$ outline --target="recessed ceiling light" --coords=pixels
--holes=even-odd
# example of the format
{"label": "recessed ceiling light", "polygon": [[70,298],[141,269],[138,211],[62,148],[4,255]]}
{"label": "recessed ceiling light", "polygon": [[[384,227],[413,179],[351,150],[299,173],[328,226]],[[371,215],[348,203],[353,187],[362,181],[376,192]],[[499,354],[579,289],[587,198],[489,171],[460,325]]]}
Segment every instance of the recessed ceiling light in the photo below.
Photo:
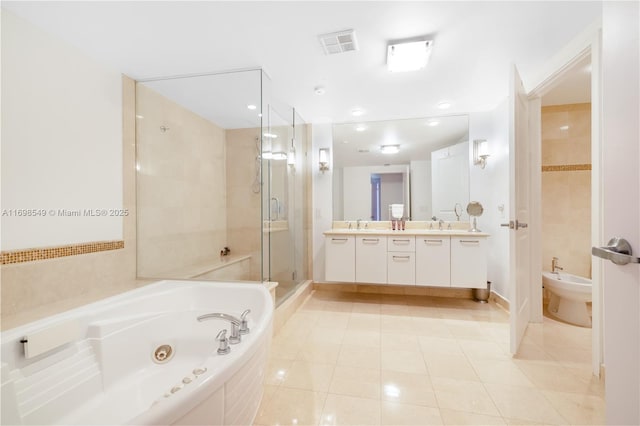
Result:
{"label": "recessed ceiling light", "polygon": [[426,41],[421,41],[406,42],[391,44],[387,47],[387,67],[390,72],[400,72],[417,70],[425,67],[428,61],[431,51],[433,41]]}
{"label": "recessed ceiling light", "polygon": [[317,95],[321,95],[325,94],[326,90],[325,87],[321,86],[316,86],[314,89],[314,93]]}
{"label": "recessed ceiling light", "polygon": [[249,104],[248,106],[247,104],[247,108],[250,110],[254,110],[258,107],[257,106],[253,104]]}
{"label": "recessed ceiling light", "polygon": [[386,154],[395,154],[399,152],[399,145],[384,145],[380,147],[380,149],[381,153]]}
{"label": "recessed ceiling light", "polygon": [[354,116],[360,116],[364,115],[364,110],[360,108],[355,108],[351,110],[351,115]]}
{"label": "recessed ceiling light", "polygon": [[366,127],[362,125],[355,127],[355,131],[362,132],[366,130]]}
{"label": "recessed ceiling light", "polygon": [[441,102],[436,106],[440,109],[447,109],[451,107],[451,103],[449,102],[443,101],[445,102]]}
{"label": "recessed ceiling light", "polygon": [[429,120],[427,123],[427,125],[433,127],[439,125],[439,121],[437,120]]}

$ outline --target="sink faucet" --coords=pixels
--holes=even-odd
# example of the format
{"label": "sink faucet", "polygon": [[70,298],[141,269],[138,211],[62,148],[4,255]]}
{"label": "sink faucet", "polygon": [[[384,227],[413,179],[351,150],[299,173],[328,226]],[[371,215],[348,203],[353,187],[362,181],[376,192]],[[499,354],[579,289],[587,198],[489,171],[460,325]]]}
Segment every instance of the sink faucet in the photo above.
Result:
{"label": "sink faucet", "polygon": [[201,322],[206,320],[217,319],[225,320],[231,323],[231,336],[229,336],[228,341],[231,344],[237,344],[241,342],[240,330],[243,320],[242,320],[230,315],[222,313],[211,313],[203,315],[197,317],[197,321]]}
{"label": "sink faucet", "polygon": [[362,220],[361,219],[357,219],[356,223],[357,227],[356,229],[360,230],[362,228],[360,228]]}
{"label": "sink faucet", "polygon": [[563,268],[559,266],[558,261],[560,260],[556,257],[553,257],[552,260],[552,264],[551,269],[552,267],[552,273],[554,273],[558,274],[559,272],[559,271],[563,270]]}
{"label": "sink faucet", "polygon": [[443,228],[444,221],[445,220],[441,219],[439,221],[439,230],[442,230]]}

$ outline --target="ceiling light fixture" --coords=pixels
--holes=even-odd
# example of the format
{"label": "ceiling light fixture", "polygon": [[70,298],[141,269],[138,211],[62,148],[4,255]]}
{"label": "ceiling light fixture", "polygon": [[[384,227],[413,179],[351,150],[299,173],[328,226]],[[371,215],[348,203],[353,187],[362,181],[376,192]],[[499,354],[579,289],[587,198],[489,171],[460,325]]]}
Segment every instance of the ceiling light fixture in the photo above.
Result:
{"label": "ceiling light fixture", "polygon": [[418,70],[425,67],[428,61],[432,49],[433,41],[429,40],[424,40],[420,41],[400,42],[393,44],[389,44],[387,48],[387,67],[390,72],[401,72]]}
{"label": "ceiling light fixture", "polygon": [[451,107],[451,103],[449,102],[444,101],[439,103],[438,103],[437,107],[439,108],[437,109],[443,109],[441,110],[447,109]]}
{"label": "ceiling light fixture", "polygon": [[380,147],[380,149],[381,153],[386,154],[395,154],[399,152],[399,145],[384,145]]}

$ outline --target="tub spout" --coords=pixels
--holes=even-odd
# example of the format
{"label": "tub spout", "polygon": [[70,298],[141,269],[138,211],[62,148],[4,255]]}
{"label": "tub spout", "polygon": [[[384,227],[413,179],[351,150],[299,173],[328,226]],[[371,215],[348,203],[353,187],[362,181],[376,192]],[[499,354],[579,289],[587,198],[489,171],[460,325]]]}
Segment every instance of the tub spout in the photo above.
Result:
{"label": "tub spout", "polygon": [[199,322],[215,319],[219,319],[224,320],[230,322],[231,326],[231,334],[228,339],[230,344],[236,344],[240,343],[241,339],[240,332],[240,328],[242,321],[236,317],[223,313],[212,313],[206,314],[196,317]]}

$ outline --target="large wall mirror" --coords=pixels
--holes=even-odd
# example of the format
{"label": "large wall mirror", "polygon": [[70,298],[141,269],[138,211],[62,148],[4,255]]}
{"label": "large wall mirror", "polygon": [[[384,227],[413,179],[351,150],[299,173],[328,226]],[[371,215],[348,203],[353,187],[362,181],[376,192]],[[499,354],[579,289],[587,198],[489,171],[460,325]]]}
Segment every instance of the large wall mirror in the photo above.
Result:
{"label": "large wall mirror", "polygon": [[[337,124],[333,126],[333,220],[389,220],[389,204],[404,204],[404,216],[413,220],[430,220],[434,217],[445,220],[457,220],[454,207],[459,203],[463,209],[469,201],[469,165],[470,161],[468,121],[468,115],[451,116],[356,123]],[[468,220],[465,213],[459,220]]]}

